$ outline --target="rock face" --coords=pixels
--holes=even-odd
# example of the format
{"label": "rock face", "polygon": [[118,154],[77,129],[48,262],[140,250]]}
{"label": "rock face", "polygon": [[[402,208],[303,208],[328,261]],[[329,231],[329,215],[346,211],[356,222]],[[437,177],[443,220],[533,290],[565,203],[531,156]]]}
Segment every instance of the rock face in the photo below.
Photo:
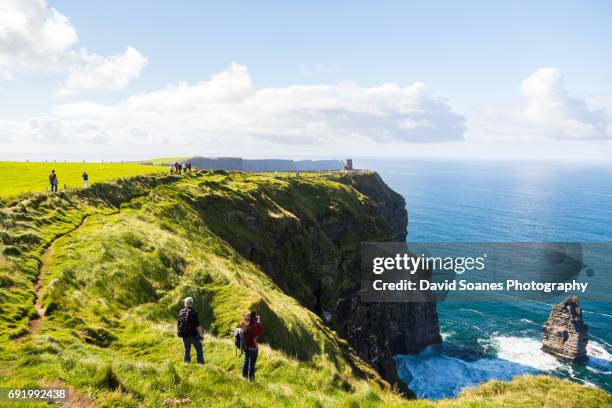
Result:
{"label": "rock face", "polygon": [[587,359],[586,347],[588,342],[588,328],[584,323],[582,319],[582,312],[577,296],[571,296],[553,307],[547,322],[543,326],[543,335],[542,350],[564,361],[574,363],[584,363]]}
{"label": "rock face", "polygon": [[[439,324],[435,303],[366,303],[360,302],[357,285],[346,291],[343,297],[338,300],[332,325],[342,337],[346,338],[360,356],[376,368],[383,377],[402,388],[403,385],[397,375],[393,355],[417,353],[425,347],[442,341],[439,331]],[[355,175],[338,180],[350,185],[377,203],[378,209],[393,231],[387,241],[406,242],[408,218],[405,201],[402,196],[391,190],[377,174],[362,175]],[[359,274],[359,255],[357,252],[352,259],[356,262],[349,268]],[[360,276],[355,275],[357,284]],[[361,241],[367,241],[366,236]]]}

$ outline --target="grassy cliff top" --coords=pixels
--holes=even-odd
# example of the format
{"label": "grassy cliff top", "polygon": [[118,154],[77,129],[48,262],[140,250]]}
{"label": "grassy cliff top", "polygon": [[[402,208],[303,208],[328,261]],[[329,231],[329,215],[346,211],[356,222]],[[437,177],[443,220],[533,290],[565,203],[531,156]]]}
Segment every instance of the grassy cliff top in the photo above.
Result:
{"label": "grassy cliff top", "polygon": [[[74,190],[58,194],[44,193],[28,197],[0,210],[0,386],[18,387],[56,385],[70,386],[76,402],[82,406],[158,407],[174,399],[188,398],[192,406],[261,406],[332,407],[387,406],[425,407],[434,406],[554,406],[564,400],[571,406],[603,406],[612,402],[605,392],[545,377],[525,377],[509,383],[495,382],[464,392],[459,398],[436,402],[403,400],[316,315],[298,303],[295,296],[308,300],[312,293],[290,273],[283,275],[284,288],[245,257],[223,237],[242,235],[245,224],[261,226],[261,231],[249,242],[253,249],[265,252],[270,234],[293,228],[306,221],[351,219],[364,236],[390,237],[393,233],[381,217],[374,202],[352,186],[375,188],[380,181],[375,173],[286,175],[203,172],[187,176],[145,176],[97,184],[88,190]],[[256,382],[250,384],[239,377],[241,360],[237,357],[230,336],[243,310],[254,309],[261,315],[264,329]],[[193,296],[205,330],[205,366],[182,364],[182,345],[175,334],[175,317],[185,296]]]}
{"label": "grassy cliff top", "polygon": [[35,192],[43,192],[49,189],[48,176],[52,169],[57,172],[60,189],[69,188],[79,188],[83,186],[82,175],[83,171],[88,171],[90,184],[110,181],[125,177],[159,173],[165,170],[159,167],[128,163],[67,163],[19,162],[0,162],[0,200]]}

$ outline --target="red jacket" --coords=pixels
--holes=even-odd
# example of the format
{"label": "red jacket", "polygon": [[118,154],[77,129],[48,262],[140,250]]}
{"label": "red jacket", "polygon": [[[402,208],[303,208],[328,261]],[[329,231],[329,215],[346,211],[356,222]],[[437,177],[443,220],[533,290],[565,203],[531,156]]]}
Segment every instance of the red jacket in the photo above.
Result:
{"label": "red jacket", "polygon": [[262,329],[260,324],[256,323],[255,325],[251,326],[251,330],[248,328],[245,329],[245,333],[246,347],[252,349],[256,349],[257,347],[257,338],[261,335]]}

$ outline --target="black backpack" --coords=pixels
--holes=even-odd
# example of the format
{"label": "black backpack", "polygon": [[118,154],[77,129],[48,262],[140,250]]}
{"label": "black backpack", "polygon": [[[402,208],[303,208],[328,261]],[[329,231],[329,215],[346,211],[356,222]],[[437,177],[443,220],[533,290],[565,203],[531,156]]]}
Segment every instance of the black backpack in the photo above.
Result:
{"label": "black backpack", "polygon": [[190,316],[191,309],[187,308],[183,308],[179,313],[177,323],[177,337],[187,337],[193,335],[193,329],[190,324],[189,316]]}
{"label": "black backpack", "polygon": [[240,350],[240,356],[244,352],[246,347],[246,343],[243,328],[239,327],[235,329],[234,334],[234,343],[237,350]]}

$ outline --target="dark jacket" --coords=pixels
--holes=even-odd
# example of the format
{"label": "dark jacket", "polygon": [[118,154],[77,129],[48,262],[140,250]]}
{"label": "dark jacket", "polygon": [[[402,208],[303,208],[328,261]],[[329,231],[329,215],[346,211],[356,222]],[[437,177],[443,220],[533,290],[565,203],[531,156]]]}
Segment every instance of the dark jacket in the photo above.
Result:
{"label": "dark jacket", "polygon": [[199,335],[196,328],[200,325],[198,313],[192,308],[183,308],[179,313],[179,317],[183,313],[188,313],[188,329],[186,333],[185,332],[186,337]]}

